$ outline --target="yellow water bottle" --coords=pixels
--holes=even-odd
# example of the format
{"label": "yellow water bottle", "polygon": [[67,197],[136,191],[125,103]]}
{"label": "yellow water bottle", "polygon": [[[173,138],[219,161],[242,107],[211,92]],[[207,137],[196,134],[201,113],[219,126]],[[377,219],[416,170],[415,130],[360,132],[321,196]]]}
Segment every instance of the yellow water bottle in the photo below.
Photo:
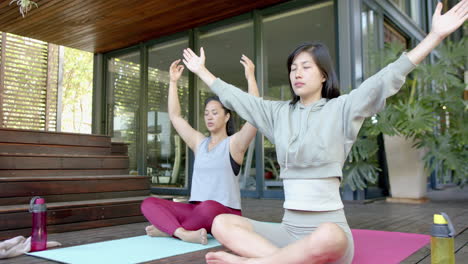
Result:
{"label": "yellow water bottle", "polygon": [[431,230],[431,264],[455,264],[454,243],[454,239],[455,231],[453,226],[448,215],[444,213],[434,214],[434,221]]}

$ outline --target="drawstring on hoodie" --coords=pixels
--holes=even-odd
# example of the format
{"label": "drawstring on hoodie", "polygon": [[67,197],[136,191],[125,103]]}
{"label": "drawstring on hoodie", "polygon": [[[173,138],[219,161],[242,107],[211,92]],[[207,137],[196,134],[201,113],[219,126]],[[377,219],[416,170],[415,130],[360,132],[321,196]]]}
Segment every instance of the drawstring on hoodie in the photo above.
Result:
{"label": "drawstring on hoodie", "polygon": [[292,110],[294,106],[290,106],[288,112],[289,119],[288,117],[288,136],[289,134],[288,145],[286,150],[285,165],[285,169],[282,171],[285,172],[288,170],[288,157],[289,149],[293,142],[297,139],[297,135],[294,135],[291,139],[292,127],[291,120]]}

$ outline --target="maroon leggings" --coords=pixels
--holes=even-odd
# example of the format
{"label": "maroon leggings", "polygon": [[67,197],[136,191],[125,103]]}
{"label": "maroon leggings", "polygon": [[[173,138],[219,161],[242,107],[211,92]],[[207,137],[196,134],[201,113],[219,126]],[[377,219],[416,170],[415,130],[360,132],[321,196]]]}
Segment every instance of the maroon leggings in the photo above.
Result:
{"label": "maroon leggings", "polygon": [[183,203],[175,202],[153,197],[149,197],[142,202],[141,211],[149,222],[160,230],[172,236],[177,228],[182,227],[187,230],[197,230],[204,227],[210,234],[213,220],[218,214],[231,214],[242,215],[240,210],[233,209],[225,206],[218,202],[211,200],[193,203]]}

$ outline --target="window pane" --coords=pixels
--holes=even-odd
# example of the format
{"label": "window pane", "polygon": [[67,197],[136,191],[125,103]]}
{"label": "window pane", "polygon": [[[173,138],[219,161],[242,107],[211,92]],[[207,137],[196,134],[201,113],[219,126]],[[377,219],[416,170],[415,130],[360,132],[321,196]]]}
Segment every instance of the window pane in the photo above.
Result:
{"label": "window pane", "polygon": [[[188,37],[155,45],[149,49],[148,88],[148,113],[147,156],[147,174],[152,177],[153,185],[159,187],[171,187],[184,188],[187,184],[186,161],[186,145],[177,133],[171,123],[168,112],[169,68],[172,62],[182,57],[182,50],[188,46]],[[182,116],[187,120],[188,116],[188,97],[189,93],[188,74],[188,70],[185,69],[178,83],[178,93]]]}
{"label": "window pane", "polygon": [[422,16],[423,8],[423,1],[419,0],[391,0],[397,7],[399,9],[413,20],[421,27],[423,26]]}
{"label": "window pane", "polygon": [[[383,54],[379,47],[379,39],[378,22],[380,18],[377,13],[366,5],[363,5],[361,13],[362,40],[363,50],[363,70],[365,79],[370,77],[380,69],[381,59]],[[358,140],[368,140],[372,144],[378,144],[377,137],[368,135],[366,128],[366,122],[362,128]],[[372,194],[371,188],[373,190],[379,190],[379,181],[372,183],[366,181],[368,187],[368,191],[366,195]],[[374,154],[373,156],[368,158],[365,162],[378,166],[378,154]],[[375,117],[374,117],[370,120],[375,120]],[[382,179],[382,174],[379,179]],[[348,175],[344,176],[348,178]],[[345,174],[347,173],[345,169]],[[374,121],[371,122],[374,124]]]}
{"label": "window pane", "polygon": [[137,171],[136,155],[136,142],[138,111],[140,88],[140,52],[134,52],[112,58],[108,60],[108,82],[110,86],[111,96],[113,112],[113,126],[111,130],[113,134],[112,141],[128,143],[128,152],[130,160],[129,170],[132,173]]}
{"label": "window pane", "polygon": [[[246,91],[247,91],[247,82],[245,78],[243,65],[239,63],[242,53],[253,60],[253,25],[250,21],[236,24],[214,29],[215,30],[203,31],[200,34],[200,46],[204,48],[206,56],[206,67],[217,77]],[[204,102],[206,98],[214,95],[202,81],[198,78],[199,96],[199,130],[208,136],[208,132],[204,122]]]}
{"label": "window pane", "polygon": [[365,78],[369,77],[378,70],[379,50],[378,32],[377,19],[377,14],[371,9],[367,6],[363,4],[361,15],[362,36],[363,54],[363,60],[364,74]]}
{"label": "window pane", "polygon": [[409,43],[409,41],[399,30],[388,23],[384,21],[384,43],[390,43],[394,42],[395,43],[399,43],[402,47],[407,48]]}
{"label": "window pane", "polygon": [[[383,21],[383,18],[378,16],[375,11],[363,4],[361,15],[362,34],[364,78],[366,79],[370,77],[388,63],[391,57],[396,55],[390,56],[389,49],[385,47],[385,50],[380,49],[381,41],[387,44],[390,42],[395,42],[402,47],[406,47],[407,39],[395,28],[386,22],[384,22],[383,33],[384,38],[382,41],[377,37],[380,33],[377,24],[378,20]],[[366,199],[383,196],[386,188],[386,180],[382,171],[378,174],[378,179],[375,183],[367,182],[367,186]],[[369,134],[368,129],[370,127],[378,122],[378,118],[374,116],[366,120],[359,134],[358,140],[368,140],[369,144],[374,144],[378,147],[378,136]],[[382,162],[379,156],[379,151],[377,153],[369,157],[365,163],[372,164],[382,169]],[[393,97],[386,102],[389,103],[395,98]]]}
{"label": "window pane", "polygon": [[[335,59],[335,25],[333,1],[329,1],[318,4],[310,5],[302,8],[265,17],[263,20],[264,25],[265,49],[264,64],[266,65],[264,95],[264,99],[279,100],[290,100],[291,96],[288,78],[286,63],[288,55],[301,43],[309,41],[319,41],[323,43],[328,47],[333,60]],[[264,144],[265,162],[265,189],[282,189],[282,184],[279,180],[279,166],[276,160],[276,154],[274,145],[265,138]]]}
{"label": "window pane", "polygon": [[[204,48],[207,57],[206,64],[207,68],[217,77],[246,91],[247,91],[247,82],[245,78],[244,69],[240,61],[242,53],[253,60],[254,47],[253,36],[253,23],[250,21],[245,21],[214,29],[206,30],[201,29],[200,38],[200,46]],[[252,148],[250,156],[246,151],[241,170],[240,184],[242,189],[250,189],[255,190],[255,167],[253,163],[255,159]],[[202,81],[198,79],[199,95],[199,119],[198,123],[199,131],[208,136],[209,134],[204,121],[204,103],[205,99],[213,95],[207,86]],[[237,132],[244,121],[234,114]],[[248,170],[245,166],[249,166]]]}

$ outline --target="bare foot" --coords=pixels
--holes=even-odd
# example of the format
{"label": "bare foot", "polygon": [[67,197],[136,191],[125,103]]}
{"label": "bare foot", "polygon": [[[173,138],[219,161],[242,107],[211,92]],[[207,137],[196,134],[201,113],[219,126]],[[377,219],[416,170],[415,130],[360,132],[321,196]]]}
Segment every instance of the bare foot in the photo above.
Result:
{"label": "bare foot", "polygon": [[169,237],[169,235],[161,231],[154,226],[152,225],[150,225],[145,228],[147,235],[153,237]]}
{"label": "bare foot", "polygon": [[217,251],[219,252],[210,252],[205,255],[206,263],[211,264],[243,264],[250,263],[248,258],[240,257],[232,254],[221,251]]}
{"label": "bare foot", "polygon": [[202,228],[198,230],[194,231],[185,230],[184,228],[178,228],[174,233],[175,236],[186,242],[195,243],[206,245],[208,242],[206,229]]}

